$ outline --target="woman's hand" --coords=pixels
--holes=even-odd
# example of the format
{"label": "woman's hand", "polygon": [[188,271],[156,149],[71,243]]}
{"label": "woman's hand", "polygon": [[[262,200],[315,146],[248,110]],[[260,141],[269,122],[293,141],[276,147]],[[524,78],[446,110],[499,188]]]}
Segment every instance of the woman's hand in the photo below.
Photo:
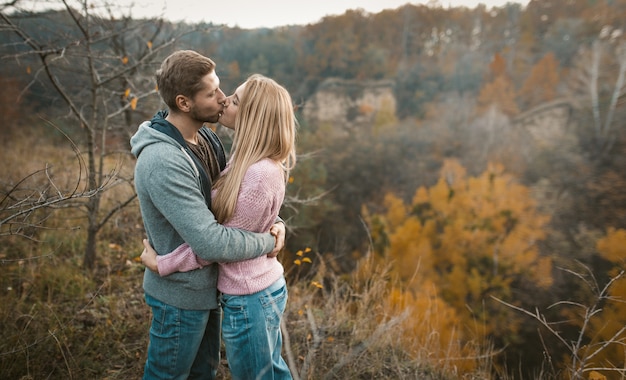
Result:
{"label": "woman's hand", "polygon": [[141,259],[143,264],[149,269],[157,273],[158,273],[157,257],[157,253],[152,247],[147,239],[143,239],[144,250],[141,255]]}

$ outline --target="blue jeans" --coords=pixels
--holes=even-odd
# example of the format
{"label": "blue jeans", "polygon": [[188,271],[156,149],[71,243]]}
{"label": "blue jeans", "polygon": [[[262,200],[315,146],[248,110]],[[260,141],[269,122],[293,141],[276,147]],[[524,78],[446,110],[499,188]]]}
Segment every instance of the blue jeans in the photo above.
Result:
{"label": "blue jeans", "polygon": [[153,316],[150,331],[150,340],[148,348],[147,360],[144,369],[143,380],[162,379],[174,380],[193,379],[203,379],[211,380],[215,378],[220,357],[220,333],[221,309],[205,310],[186,310],[171,306],[145,294],[146,302],[152,309]]}
{"label": "blue jeans", "polygon": [[282,338],[280,327],[280,322],[286,306],[288,295],[285,279],[281,278],[265,290],[254,294],[241,296],[222,294],[221,300],[224,316],[222,324],[222,337],[225,343],[226,355],[233,380],[274,379],[292,379],[288,366],[281,356]]}

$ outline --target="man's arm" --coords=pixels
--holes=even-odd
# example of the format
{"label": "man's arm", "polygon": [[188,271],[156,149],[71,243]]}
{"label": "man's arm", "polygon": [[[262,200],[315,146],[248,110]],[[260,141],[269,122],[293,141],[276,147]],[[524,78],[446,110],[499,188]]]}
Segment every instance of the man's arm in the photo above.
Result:
{"label": "man's arm", "polygon": [[[273,251],[276,241],[269,233],[254,233],[237,229],[225,227],[217,223],[214,216],[207,207],[191,165],[182,155],[180,151],[165,156],[162,150],[149,150],[145,149],[142,153],[144,162],[152,163],[153,167],[142,173],[150,173],[137,180],[144,181],[151,200],[158,212],[165,219],[155,221],[155,228],[150,237],[151,241],[157,250],[167,252],[176,248],[171,246],[166,247],[159,243],[161,231],[159,229],[174,228],[183,241],[188,243],[195,253],[203,259],[214,262],[230,262],[251,259]],[[153,156],[147,158],[149,152]]]}

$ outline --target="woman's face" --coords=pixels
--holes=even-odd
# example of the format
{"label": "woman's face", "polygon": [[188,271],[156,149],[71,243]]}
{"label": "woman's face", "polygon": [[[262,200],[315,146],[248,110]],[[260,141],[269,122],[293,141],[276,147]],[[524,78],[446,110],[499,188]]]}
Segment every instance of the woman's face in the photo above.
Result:
{"label": "woman's face", "polygon": [[245,82],[239,86],[233,94],[226,98],[225,107],[222,115],[219,120],[220,124],[230,129],[234,129],[235,125],[235,120],[238,110],[241,99],[245,90]]}

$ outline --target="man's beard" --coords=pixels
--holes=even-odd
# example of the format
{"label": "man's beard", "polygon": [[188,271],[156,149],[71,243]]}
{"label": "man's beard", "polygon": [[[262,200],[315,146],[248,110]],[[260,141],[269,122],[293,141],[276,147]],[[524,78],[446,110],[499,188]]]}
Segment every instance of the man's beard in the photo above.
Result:
{"label": "man's beard", "polygon": [[194,106],[190,111],[190,116],[195,120],[208,123],[217,123],[219,119],[221,116],[221,112],[218,113],[213,115],[201,115]]}

